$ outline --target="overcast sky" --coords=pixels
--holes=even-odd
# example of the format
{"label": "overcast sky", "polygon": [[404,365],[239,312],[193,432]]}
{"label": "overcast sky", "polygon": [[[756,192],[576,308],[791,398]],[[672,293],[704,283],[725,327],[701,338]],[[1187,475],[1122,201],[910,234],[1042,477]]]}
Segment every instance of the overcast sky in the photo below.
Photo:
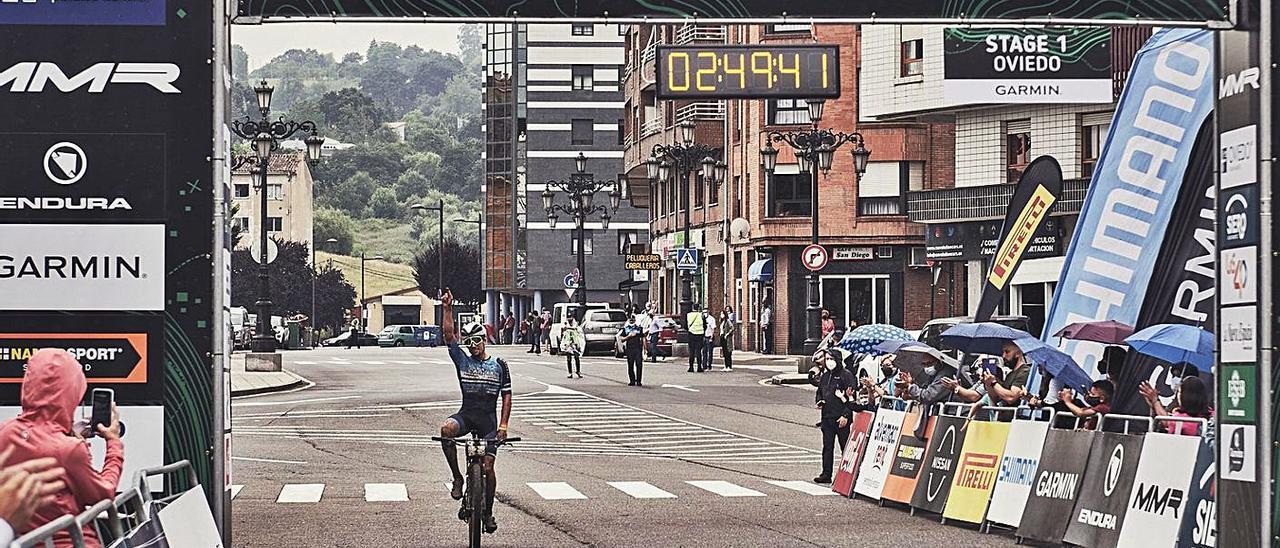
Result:
{"label": "overcast sky", "polygon": [[364,53],[369,43],[374,40],[399,43],[406,46],[415,44],[427,50],[435,50],[447,53],[459,53],[456,41],[459,24],[439,23],[410,23],[388,24],[362,23],[274,23],[258,25],[232,25],[232,43],[241,45],[249,55],[249,71],[255,70],[289,49],[314,49],[326,53],[333,53],[336,60],[340,60],[348,52]]}

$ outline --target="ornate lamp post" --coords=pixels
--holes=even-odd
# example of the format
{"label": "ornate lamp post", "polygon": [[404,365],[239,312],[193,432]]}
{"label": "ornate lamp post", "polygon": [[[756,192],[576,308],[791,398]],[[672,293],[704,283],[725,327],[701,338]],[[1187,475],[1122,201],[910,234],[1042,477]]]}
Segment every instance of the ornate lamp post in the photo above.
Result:
{"label": "ornate lamp post", "polygon": [[[852,154],[855,168],[855,176],[859,179],[866,171],[871,151],[866,148],[863,136],[859,132],[845,133],[817,127],[822,117],[825,100],[808,100],[811,127],[805,131],[785,132],[772,131],[767,134],[765,148],[760,151],[766,176],[771,176],[776,168],[778,150],[774,148],[773,143],[784,143],[793,149],[798,162],[800,171],[811,175],[811,244],[819,244],[819,214],[818,171],[829,175],[836,149],[847,144],[853,144]],[[804,343],[805,355],[813,354],[819,343],[820,324],[819,279],[817,272],[811,272],[808,278],[808,303],[806,309],[806,338]]]}
{"label": "ornate lamp post", "polygon": [[276,352],[276,343],[270,324],[272,304],[270,297],[268,255],[268,202],[267,189],[270,155],[279,148],[279,142],[301,132],[309,134],[304,138],[309,163],[320,161],[324,139],[318,135],[317,125],[310,121],[298,122],[283,119],[270,120],[270,107],[273,88],[264,79],[254,89],[261,118],[255,121],[250,118],[233,122],[232,130],[236,135],[253,143],[255,155],[235,159],[232,164],[237,167],[247,164],[255,166],[259,180],[260,203],[259,266],[259,294],[255,305],[258,310],[257,321],[257,333],[252,343],[252,351],[262,353]]}
{"label": "ornate lamp post", "polygon": [[[686,121],[679,124],[678,142],[667,145],[659,144],[654,146],[646,164],[647,175],[652,185],[669,179],[674,167],[677,180],[681,187],[679,191],[682,198],[687,197],[691,176],[696,173],[709,184],[715,182],[723,182],[727,176],[727,164],[717,158],[722,156],[722,150],[694,142],[694,122]],[[680,317],[685,318],[692,308],[692,270],[681,270],[681,281]],[[685,205],[683,217],[683,245],[687,248],[692,246],[690,235],[690,206]]]}
{"label": "ornate lamp post", "polygon": [[[576,171],[566,180],[550,180],[541,194],[542,202],[550,227],[554,229],[558,219],[557,212],[566,214],[573,219],[578,242],[576,251],[577,269],[580,275],[577,292],[577,302],[585,307],[587,300],[585,265],[585,218],[599,211],[603,230],[607,230],[611,218],[610,211],[616,212],[624,196],[625,186],[614,180],[597,180],[587,172],[587,158],[581,151],[575,159]],[[593,204],[594,194],[609,189],[610,206]],[[566,194],[570,202],[566,205],[554,204],[554,199],[557,190]]]}

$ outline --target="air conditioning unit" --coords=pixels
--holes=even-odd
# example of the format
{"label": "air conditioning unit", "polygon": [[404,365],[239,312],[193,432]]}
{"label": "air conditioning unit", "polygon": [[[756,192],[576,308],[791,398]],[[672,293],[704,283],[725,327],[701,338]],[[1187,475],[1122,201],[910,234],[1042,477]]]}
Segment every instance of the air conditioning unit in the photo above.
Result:
{"label": "air conditioning unit", "polygon": [[910,252],[909,267],[922,268],[930,266],[929,261],[927,258],[926,248],[922,247],[911,247]]}

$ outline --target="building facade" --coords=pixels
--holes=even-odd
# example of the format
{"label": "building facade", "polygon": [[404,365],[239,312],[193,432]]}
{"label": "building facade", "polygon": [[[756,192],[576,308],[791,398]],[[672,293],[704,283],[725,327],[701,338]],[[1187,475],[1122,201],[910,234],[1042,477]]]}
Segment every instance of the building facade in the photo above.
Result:
{"label": "building facade", "polygon": [[[683,210],[691,208],[691,243],[707,256],[697,274],[693,299],[715,311],[731,304],[742,319],[742,348],[762,349],[759,315],[765,302],[771,303],[776,322],[771,347],[778,353],[800,353],[804,347],[808,271],[800,260],[800,251],[811,242],[813,179],[801,172],[792,150],[780,144],[776,170],[770,176],[762,169],[760,151],[769,132],[801,131],[810,127],[808,104],[803,100],[657,101],[654,80],[655,45],[701,42],[739,44],[800,43],[837,44],[840,48],[841,97],[827,100],[819,127],[845,132],[861,132],[872,154],[866,174],[857,178],[850,146],[837,151],[831,171],[817,177],[819,238],[832,260],[820,272],[819,302],[842,328],[852,323],[889,323],[917,329],[930,318],[931,273],[924,261],[923,228],[907,219],[906,198],[909,191],[953,186],[954,134],[950,122],[916,121],[868,122],[859,117],[860,28],[850,25],[630,26],[625,84],[627,108],[625,161],[633,194],[649,208],[654,252],[662,254],[683,245]],[[694,121],[696,141],[724,149],[729,170],[724,184],[682,184],[672,180],[646,184],[643,164],[654,144],[673,142],[678,123]],[[655,275],[650,294],[672,313],[680,299],[678,275],[670,261]]]}
{"label": "building facade", "polygon": [[[305,152],[297,153],[278,153],[271,156],[267,177],[266,198],[268,202],[268,215],[266,221],[269,237],[279,240],[305,243],[309,249],[313,241],[313,181],[305,156]],[[237,226],[242,235],[236,245],[236,249],[249,249],[258,241],[261,227],[260,211],[263,195],[260,174],[255,167],[246,165],[233,172],[231,182],[233,206],[239,207],[232,219],[233,226]]]}
{"label": "building facade", "polygon": [[[618,25],[592,24],[486,24],[485,101],[485,169],[484,198],[486,321],[491,323],[508,312],[518,315],[570,300],[564,280],[577,266],[575,250],[581,245],[586,253],[584,281],[589,302],[644,302],[648,286],[624,269],[623,255],[629,245],[645,245],[649,239],[646,212],[633,208],[627,199],[612,215],[607,230],[597,214],[586,220],[583,241],[578,243],[573,221],[562,215],[553,229],[542,207],[541,195],[547,181],[568,179],[576,173],[575,159],[580,153],[587,157],[587,174],[595,179],[618,181],[623,171],[620,129],[623,103],[619,83],[623,60],[623,39]],[[595,197],[595,204],[609,204],[606,190]],[[564,205],[568,198],[558,191],[555,200]]]}

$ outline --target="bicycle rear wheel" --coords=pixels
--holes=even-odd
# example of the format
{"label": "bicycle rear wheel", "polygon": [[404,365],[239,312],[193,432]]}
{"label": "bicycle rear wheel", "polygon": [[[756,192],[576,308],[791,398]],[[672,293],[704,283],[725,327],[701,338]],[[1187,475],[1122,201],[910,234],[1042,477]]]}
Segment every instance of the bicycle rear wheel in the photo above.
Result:
{"label": "bicycle rear wheel", "polygon": [[474,462],[469,465],[467,483],[467,496],[470,503],[471,512],[468,521],[470,548],[480,548],[481,542],[483,513],[485,509],[485,477],[483,466],[480,462]]}

